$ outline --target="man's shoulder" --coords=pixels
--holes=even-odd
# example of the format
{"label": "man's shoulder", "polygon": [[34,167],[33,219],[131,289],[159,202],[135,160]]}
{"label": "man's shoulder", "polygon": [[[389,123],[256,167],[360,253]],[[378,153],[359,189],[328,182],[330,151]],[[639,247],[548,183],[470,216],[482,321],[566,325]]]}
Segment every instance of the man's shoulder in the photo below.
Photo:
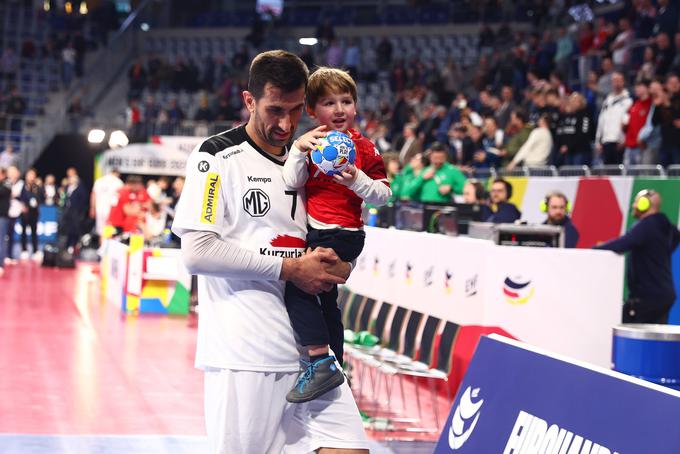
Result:
{"label": "man's shoulder", "polygon": [[245,131],[245,126],[238,126],[222,133],[210,137],[206,139],[199,145],[198,150],[200,152],[204,152],[213,155],[213,156],[217,154],[233,147],[238,146],[248,141],[248,137]]}

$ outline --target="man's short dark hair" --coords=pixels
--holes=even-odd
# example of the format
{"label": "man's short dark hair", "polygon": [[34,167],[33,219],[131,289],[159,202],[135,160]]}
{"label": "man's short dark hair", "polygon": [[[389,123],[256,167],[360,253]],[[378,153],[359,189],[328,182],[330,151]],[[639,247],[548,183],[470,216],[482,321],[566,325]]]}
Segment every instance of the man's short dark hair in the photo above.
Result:
{"label": "man's short dark hair", "polygon": [[498,183],[502,183],[505,187],[508,201],[512,196],[512,194],[513,188],[511,183],[510,183],[506,180],[502,178],[496,178],[493,182],[492,184]]}
{"label": "man's short dark hair", "polygon": [[254,97],[255,99],[259,99],[264,93],[265,84],[269,83],[285,93],[289,93],[303,87],[306,89],[309,73],[307,66],[298,56],[289,52],[281,50],[273,50],[258,54],[253,60],[249,69],[248,90]]}
{"label": "man's short dark hair", "polygon": [[529,117],[527,112],[523,109],[516,109],[512,112],[516,117],[524,123],[526,123],[529,121]]}
{"label": "man's short dark hair", "polygon": [[434,152],[441,152],[448,153],[448,151],[444,144],[438,141],[435,141],[430,145],[429,150],[431,153]]}

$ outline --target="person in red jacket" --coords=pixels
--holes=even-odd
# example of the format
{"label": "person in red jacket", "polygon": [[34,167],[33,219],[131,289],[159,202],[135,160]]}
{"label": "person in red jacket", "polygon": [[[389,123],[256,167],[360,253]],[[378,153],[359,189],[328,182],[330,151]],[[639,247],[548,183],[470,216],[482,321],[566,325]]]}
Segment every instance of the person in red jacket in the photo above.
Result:
{"label": "person in red jacket", "polygon": [[[292,188],[306,188],[308,221],[307,248],[321,247],[332,248],[343,262],[352,262],[360,255],[365,237],[361,215],[363,202],[378,206],[387,203],[391,193],[382,158],[372,143],[353,127],[356,114],[357,86],[348,73],[335,68],[319,68],[310,76],[307,89],[307,112],[320,126],[299,137],[294,143],[284,167],[284,182]],[[312,400],[343,383],[344,377],[329,350],[329,344],[341,364],[344,331],[337,302],[338,291],[335,285],[330,291],[317,295],[310,295],[288,282],[285,294],[285,302],[290,319],[301,345],[308,349],[310,362],[303,362],[304,370],[286,399],[296,403]],[[332,130],[346,133],[354,143],[356,151],[355,166],[350,165],[341,175],[327,176],[314,165],[308,155],[326,134]]]}
{"label": "person in red jacket", "polygon": [[640,131],[646,123],[651,106],[651,99],[647,82],[643,81],[638,81],[634,86],[636,100],[628,111],[625,138],[625,148],[623,162],[627,165],[635,165],[641,163],[641,147],[638,139]]}
{"label": "person in red jacket", "polygon": [[141,233],[141,224],[150,205],[150,198],[143,184],[141,176],[131,175],[126,180],[125,186],[120,189],[117,204],[111,208],[108,223],[116,228],[117,233],[132,233],[136,232]]}

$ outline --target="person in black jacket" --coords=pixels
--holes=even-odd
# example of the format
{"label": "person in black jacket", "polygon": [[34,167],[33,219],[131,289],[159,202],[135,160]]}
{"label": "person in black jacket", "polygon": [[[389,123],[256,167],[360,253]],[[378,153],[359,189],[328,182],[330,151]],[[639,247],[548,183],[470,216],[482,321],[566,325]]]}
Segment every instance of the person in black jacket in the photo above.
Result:
{"label": "person in black jacket", "polygon": [[485,220],[486,222],[497,223],[513,223],[521,217],[521,213],[514,204],[510,203],[509,200],[512,196],[512,185],[507,181],[501,178],[498,178],[491,184],[490,197],[494,210],[490,217]]}
{"label": "person in black jacket", "polygon": [[669,312],[676,298],[671,267],[671,255],[680,242],[680,232],[661,211],[661,196],[654,190],[643,190],[638,193],[633,204],[634,216],[640,220],[622,237],[594,247],[619,253],[629,252],[627,274],[629,297],[624,306],[623,319],[624,323],[667,323]]}
{"label": "person in black jacket", "polygon": [[547,195],[543,203],[545,206],[543,207],[548,216],[544,224],[549,225],[562,226],[564,229],[565,240],[564,245],[565,248],[575,248],[578,242],[580,235],[572,221],[568,215],[569,208],[569,203],[567,197],[562,193],[558,191],[554,191]]}
{"label": "person in black jacket", "polygon": [[29,169],[26,173],[24,179],[24,186],[20,198],[24,205],[24,209],[21,218],[22,229],[21,231],[22,259],[27,259],[29,256],[27,244],[27,228],[30,226],[33,257],[39,260],[37,226],[39,215],[39,207],[42,202],[42,191],[36,180],[37,175],[35,169]]}
{"label": "person in black jacket", "polygon": [[64,242],[70,253],[79,240],[81,233],[81,224],[84,219],[87,212],[89,200],[88,191],[80,180],[74,169],[69,169],[68,186],[66,190],[66,196],[59,226],[61,239],[60,242]]}
{"label": "person in black jacket", "polygon": [[569,97],[565,113],[560,116],[556,130],[556,145],[558,152],[557,165],[589,165],[592,157],[591,145],[595,135],[595,125],[591,118],[587,108],[585,98],[579,93],[572,93]]}
{"label": "person in black jacket", "polygon": [[4,273],[4,261],[6,254],[6,244],[7,246],[6,236],[8,232],[9,220],[9,215],[8,215],[11,196],[11,188],[6,177],[6,172],[4,168],[0,168],[0,278]]}

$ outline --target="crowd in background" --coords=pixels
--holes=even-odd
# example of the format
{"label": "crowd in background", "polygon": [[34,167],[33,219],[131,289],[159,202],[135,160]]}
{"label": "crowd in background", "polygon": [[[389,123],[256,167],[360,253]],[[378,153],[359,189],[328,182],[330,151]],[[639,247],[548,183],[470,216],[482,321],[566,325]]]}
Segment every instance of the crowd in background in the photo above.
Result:
{"label": "crowd in background", "polygon": [[[56,236],[55,246],[72,254],[85,234],[103,236],[105,226],[112,226],[115,234],[141,233],[149,243],[171,242],[167,229],[174,215],[174,208],[183,188],[184,179],[180,177],[171,180],[166,177],[144,181],[141,176],[129,175],[123,183],[118,172],[114,171],[97,179],[91,192],[81,180],[75,168],[69,168],[59,184],[51,173],[40,177],[35,169],[30,169],[23,173],[14,164],[16,156],[9,146],[0,155],[0,278],[4,273],[4,266],[11,266],[30,259],[41,261],[44,256],[38,236]],[[46,207],[55,207],[58,211],[55,231],[51,231],[47,224],[39,225],[40,211]],[[20,250],[16,246],[16,236],[20,237]]]}

